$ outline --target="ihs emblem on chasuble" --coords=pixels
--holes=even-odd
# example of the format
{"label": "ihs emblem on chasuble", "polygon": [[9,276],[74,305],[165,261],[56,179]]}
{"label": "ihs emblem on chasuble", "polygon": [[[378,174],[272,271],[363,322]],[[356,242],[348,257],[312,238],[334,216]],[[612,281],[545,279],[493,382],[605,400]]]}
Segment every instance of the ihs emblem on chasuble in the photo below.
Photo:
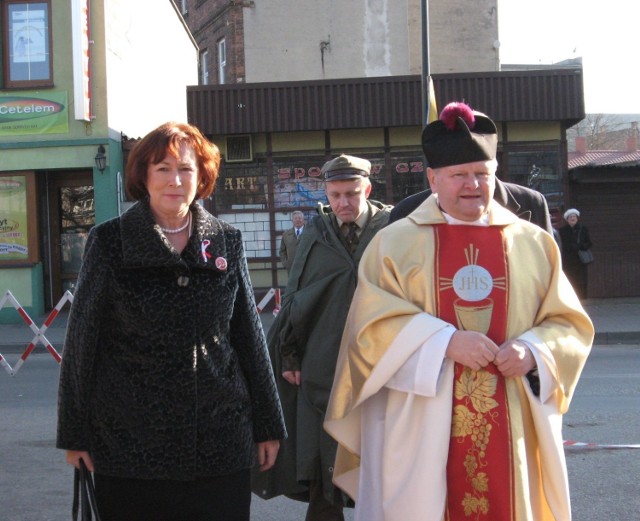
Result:
{"label": "ihs emblem on chasuble", "polygon": [[506,277],[504,276],[494,278],[489,271],[478,263],[481,250],[471,243],[464,250],[467,264],[457,270],[452,279],[440,276],[440,291],[452,289],[458,297],[454,302],[454,307],[459,329],[480,332],[484,334],[488,332],[491,322],[494,301],[490,296],[494,289],[506,290]]}

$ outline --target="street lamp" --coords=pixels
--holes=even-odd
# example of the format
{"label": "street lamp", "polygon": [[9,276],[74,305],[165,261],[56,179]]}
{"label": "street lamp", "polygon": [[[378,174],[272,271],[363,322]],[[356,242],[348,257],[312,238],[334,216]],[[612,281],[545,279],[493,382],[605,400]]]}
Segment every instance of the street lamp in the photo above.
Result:
{"label": "street lamp", "polygon": [[99,145],[97,153],[95,157],[95,163],[96,167],[102,175],[106,167],[107,158],[105,153],[105,149],[103,145]]}

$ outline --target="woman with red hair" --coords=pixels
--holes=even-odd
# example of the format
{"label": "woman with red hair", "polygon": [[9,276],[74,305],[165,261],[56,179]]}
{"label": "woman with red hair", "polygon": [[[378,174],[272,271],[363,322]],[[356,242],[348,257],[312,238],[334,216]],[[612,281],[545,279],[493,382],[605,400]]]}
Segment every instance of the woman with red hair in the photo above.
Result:
{"label": "woman with red hair", "polygon": [[240,231],[206,212],[196,201],[212,194],[220,165],[220,150],[191,125],[169,122],[152,131],[138,143],[129,156],[126,171],[126,190],[137,202],[124,214],[91,229],[68,323],[60,376],[57,447],[67,451],[67,462],[78,468],[81,459],[94,474],[97,503],[102,520],[200,520],[249,521],[251,468],[256,460],[263,471],[273,466],[285,429],[265,341],[248,273]]}

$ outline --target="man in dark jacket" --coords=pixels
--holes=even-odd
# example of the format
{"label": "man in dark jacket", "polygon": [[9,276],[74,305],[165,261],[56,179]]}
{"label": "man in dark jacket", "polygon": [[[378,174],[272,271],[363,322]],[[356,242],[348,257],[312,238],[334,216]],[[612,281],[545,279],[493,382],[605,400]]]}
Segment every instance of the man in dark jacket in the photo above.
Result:
{"label": "man in dark jacket", "polygon": [[269,332],[268,341],[289,434],[289,438],[282,444],[276,466],[270,471],[254,476],[253,491],[265,498],[283,494],[310,501],[306,521],[340,521],[344,519],[342,493],[332,485],[333,466],[337,447],[322,426],[332,384],[342,332],[356,285],[358,263],[366,247],[377,231],[386,225],[391,207],[368,199],[371,190],[369,161],[357,157],[342,155],[324,164],[322,170],[329,205],[319,205],[317,216],[307,225],[301,237],[291,271],[282,307]]}
{"label": "man in dark jacket", "polygon": [[[494,200],[523,219],[533,223],[544,229],[553,235],[553,231],[548,208],[545,198],[541,193],[526,187],[512,183],[503,182],[496,178],[495,185]],[[391,223],[410,214],[430,195],[432,190],[428,189],[407,197],[401,201],[392,209],[389,221]]]}
{"label": "man in dark jacket", "polygon": [[288,273],[290,272],[293,261],[300,237],[304,229],[305,220],[304,213],[300,211],[294,211],[292,214],[292,222],[293,226],[289,229],[284,231],[282,235],[279,253],[282,264]]}

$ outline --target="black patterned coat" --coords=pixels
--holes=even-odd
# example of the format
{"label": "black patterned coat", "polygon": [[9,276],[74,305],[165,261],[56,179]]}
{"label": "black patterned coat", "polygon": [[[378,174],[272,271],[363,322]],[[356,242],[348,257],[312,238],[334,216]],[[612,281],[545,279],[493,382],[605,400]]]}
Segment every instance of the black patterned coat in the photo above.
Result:
{"label": "black patterned coat", "polygon": [[60,374],[57,448],[90,451],[97,472],[118,477],[185,480],[229,474],[254,465],[256,442],[284,438],[286,433],[266,345],[249,278],[240,231],[207,213],[197,204],[192,204],[193,232],[181,255],[173,248],[153,220],[147,202],[138,202],[120,217],[94,227],[90,233],[68,323]]}

